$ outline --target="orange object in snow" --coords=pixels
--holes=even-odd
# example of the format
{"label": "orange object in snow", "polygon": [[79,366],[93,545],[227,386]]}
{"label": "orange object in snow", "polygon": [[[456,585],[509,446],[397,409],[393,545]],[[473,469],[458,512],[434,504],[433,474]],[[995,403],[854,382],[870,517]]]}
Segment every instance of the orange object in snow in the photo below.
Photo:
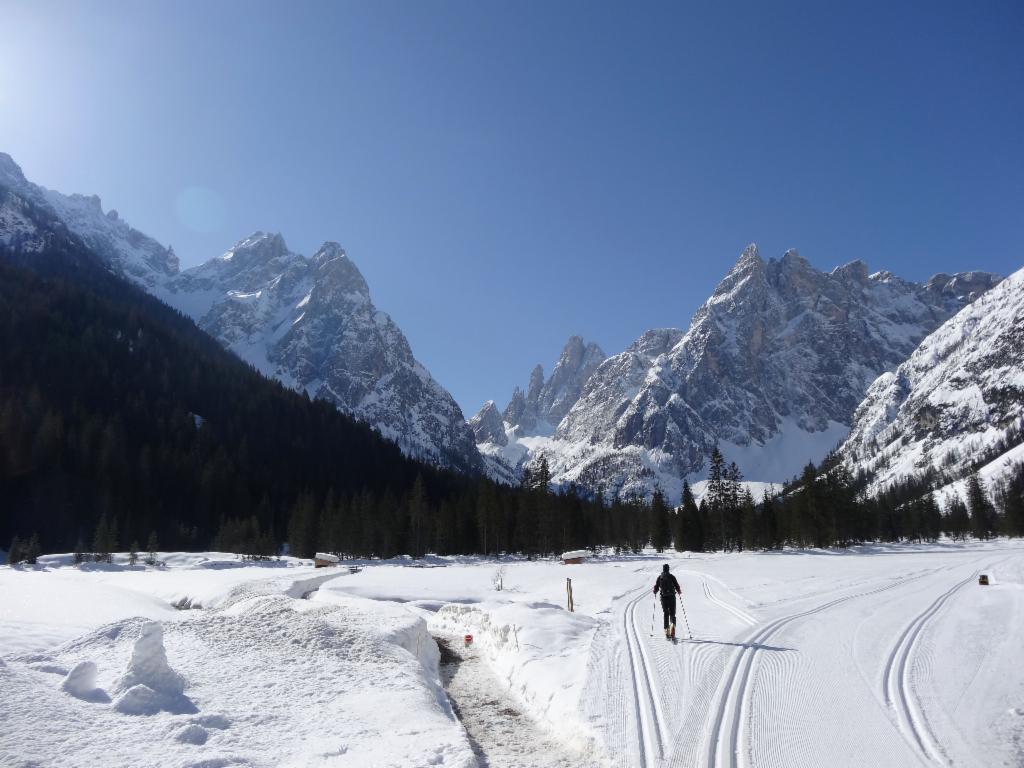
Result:
{"label": "orange object in snow", "polygon": [[470,634],[466,634],[464,637],[464,641],[467,646],[473,642],[473,636]]}

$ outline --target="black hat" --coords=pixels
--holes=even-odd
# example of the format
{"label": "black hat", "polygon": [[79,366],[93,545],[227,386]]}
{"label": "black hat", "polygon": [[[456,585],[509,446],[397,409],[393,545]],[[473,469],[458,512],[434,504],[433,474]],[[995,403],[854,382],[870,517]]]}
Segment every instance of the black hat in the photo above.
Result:
{"label": "black hat", "polygon": [[669,566],[668,564],[664,564],[663,566],[663,570],[664,572],[668,572],[669,570]]}

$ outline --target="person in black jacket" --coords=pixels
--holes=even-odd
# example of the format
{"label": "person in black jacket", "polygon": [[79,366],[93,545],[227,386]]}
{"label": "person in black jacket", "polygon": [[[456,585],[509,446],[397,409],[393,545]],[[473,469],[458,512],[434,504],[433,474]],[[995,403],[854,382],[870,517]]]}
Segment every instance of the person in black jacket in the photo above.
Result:
{"label": "person in black jacket", "polygon": [[664,615],[664,627],[666,638],[675,638],[676,610],[676,594],[681,595],[681,589],[677,580],[669,571],[669,565],[664,563],[662,572],[656,580],[653,591],[656,595],[659,592]]}

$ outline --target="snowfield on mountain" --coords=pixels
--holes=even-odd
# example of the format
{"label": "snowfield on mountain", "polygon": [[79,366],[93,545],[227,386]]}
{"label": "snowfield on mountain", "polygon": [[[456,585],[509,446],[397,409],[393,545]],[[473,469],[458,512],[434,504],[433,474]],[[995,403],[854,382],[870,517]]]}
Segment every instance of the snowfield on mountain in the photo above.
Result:
{"label": "snowfield on mountain", "polygon": [[[983,271],[935,275],[925,284],[906,281],[886,271],[870,273],[863,262],[855,261],[827,272],[819,271],[792,249],[778,259],[764,259],[752,243],[693,317],[687,330],[671,328],[649,330],[623,352],[604,359],[600,349],[573,336],[547,382],[540,367],[534,368],[525,397],[518,387],[502,415],[506,431],[501,435],[491,408],[486,407],[473,421],[478,446],[493,476],[501,478],[511,470],[547,458],[554,482],[604,488],[606,493],[650,495],[656,487],[678,499],[684,477],[692,483],[703,476],[715,445],[753,482],[782,482],[797,475],[809,461],[819,462],[846,438],[855,412],[872,380],[902,363],[928,333],[1001,280]],[[559,409],[545,409],[552,388],[559,392]]]}
{"label": "snowfield on mountain", "polygon": [[[852,472],[867,472],[871,481],[866,491],[872,495],[899,481],[928,471],[941,472],[959,480],[982,457],[986,457],[983,475],[990,484],[1008,473],[1012,465],[1022,460],[1020,432],[1024,429],[1024,268],[1014,273],[930,334],[894,372],[883,374],[873,383],[855,415],[853,429],[839,452]],[[944,488],[941,495],[948,495],[950,488]]]}
{"label": "snowfield on mountain", "polygon": [[[997,541],[732,554],[606,554],[569,567],[558,562],[469,558],[343,562],[342,567],[314,570],[307,560],[246,564],[229,554],[160,553],[161,567],[125,564],[72,566],[70,556],[47,556],[36,567],[0,568],[0,761],[3,765],[344,766],[790,766],[1020,765],[1024,759],[1024,675],[1018,662],[1024,626],[1024,548],[1019,541]],[[683,588],[676,643],[665,639],[651,586],[666,561]],[[566,611],[567,579],[572,579],[575,612]],[[443,661],[435,637],[447,648]]]}

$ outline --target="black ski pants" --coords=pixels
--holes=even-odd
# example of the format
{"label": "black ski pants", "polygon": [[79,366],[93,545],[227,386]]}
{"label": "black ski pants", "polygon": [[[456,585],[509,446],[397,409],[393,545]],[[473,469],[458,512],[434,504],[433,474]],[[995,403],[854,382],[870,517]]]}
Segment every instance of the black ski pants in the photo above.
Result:
{"label": "black ski pants", "polygon": [[676,595],[672,593],[661,596],[661,603],[664,615],[664,629],[668,629],[671,623],[673,626],[676,622]]}

